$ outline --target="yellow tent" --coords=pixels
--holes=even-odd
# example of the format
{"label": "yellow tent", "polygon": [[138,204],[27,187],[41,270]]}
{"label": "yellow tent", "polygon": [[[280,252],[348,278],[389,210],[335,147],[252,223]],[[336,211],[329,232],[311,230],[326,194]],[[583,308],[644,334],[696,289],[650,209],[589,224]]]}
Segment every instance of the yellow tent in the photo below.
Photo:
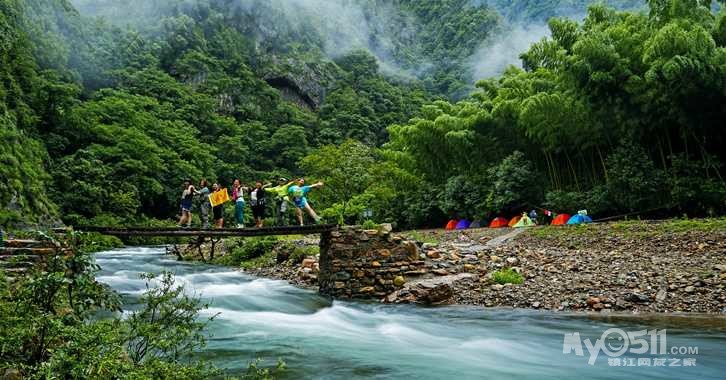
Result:
{"label": "yellow tent", "polygon": [[529,217],[525,214],[523,214],[519,221],[512,227],[517,228],[526,227],[530,227],[535,225]]}

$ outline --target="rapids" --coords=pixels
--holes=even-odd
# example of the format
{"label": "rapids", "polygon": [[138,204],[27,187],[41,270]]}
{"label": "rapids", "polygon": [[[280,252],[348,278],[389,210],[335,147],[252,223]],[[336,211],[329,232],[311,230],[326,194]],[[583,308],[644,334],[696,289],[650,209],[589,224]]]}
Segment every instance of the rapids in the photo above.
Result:
{"label": "rapids", "polygon": [[[550,378],[629,379],[637,377],[661,379],[724,379],[726,375],[726,320],[722,317],[690,316],[599,316],[510,309],[489,309],[458,306],[425,308],[409,305],[390,306],[374,303],[331,301],[310,290],[299,289],[284,282],[252,277],[231,269],[198,263],[180,262],[164,254],[164,247],[131,247],[96,254],[96,260],[102,269],[97,278],[122,294],[129,309],[146,287],[138,273],[172,271],[178,281],[211,304],[205,314],[220,314],[211,324],[209,344],[200,355],[234,374],[245,370],[250,361],[260,357],[270,366],[280,357],[288,364],[285,378],[360,379],[366,378],[389,379],[469,379],[480,378],[501,379]],[[584,356],[563,353],[564,334],[578,332],[583,340],[589,338],[594,342],[606,330],[615,327],[628,331],[667,328],[667,347],[698,347],[698,355],[639,355],[628,352],[621,357],[651,359],[651,364],[631,367],[611,366],[606,355],[601,352],[593,366],[588,364],[588,350],[583,342]],[[680,367],[653,367],[654,358],[681,358]],[[687,358],[696,358],[695,367],[684,367],[682,361]]]}

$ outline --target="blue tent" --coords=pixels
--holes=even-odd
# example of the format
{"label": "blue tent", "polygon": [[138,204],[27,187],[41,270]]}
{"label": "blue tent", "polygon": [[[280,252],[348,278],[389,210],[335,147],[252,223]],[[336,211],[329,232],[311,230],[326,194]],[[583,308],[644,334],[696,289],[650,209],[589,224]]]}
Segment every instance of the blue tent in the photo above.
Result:
{"label": "blue tent", "polygon": [[569,225],[573,225],[587,223],[592,223],[592,220],[589,216],[585,215],[575,214],[577,215],[574,215],[568,220],[566,224]]}
{"label": "blue tent", "polygon": [[463,219],[459,221],[455,228],[458,230],[466,229],[469,228],[470,224],[470,222],[464,219]]}

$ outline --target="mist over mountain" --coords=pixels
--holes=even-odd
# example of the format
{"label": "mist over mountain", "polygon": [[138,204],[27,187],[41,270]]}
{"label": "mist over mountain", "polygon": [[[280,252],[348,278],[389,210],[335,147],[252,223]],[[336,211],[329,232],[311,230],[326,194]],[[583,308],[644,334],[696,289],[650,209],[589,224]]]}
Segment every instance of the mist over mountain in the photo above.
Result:
{"label": "mist over mountain", "polygon": [[[657,201],[702,214],[721,209],[720,124],[723,100],[724,11],[694,0],[665,0],[644,11],[635,1],[611,1],[609,6],[586,1],[368,0],[325,1],[321,0],[7,0],[1,3],[0,121],[5,144],[0,151],[0,175],[11,180],[0,183],[0,225],[53,220],[89,224],[146,223],[170,218],[178,208],[178,186],[185,178],[208,178],[227,185],[233,177],[247,181],[304,175],[326,179],[345,158],[358,181],[353,195],[333,185],[319,193],[324,217],[356,223],[362,210],[372,208],[379,219],[413,227],[440,221],[457,213],[466,216],[494,214],[528,201],[570,210],[581,205],[606,214],[656,206],[648,195],[661,194]],[[615,177],[638,178],[638,183],[611,181],[612,173],[626,173]],[[508,194],[519,188],[517,199],[504,198],[496,189]]]}
{"label": "mist over mountain", "polygon": [[[446,30],[448,24],[439,19],[427,19],[426,6],[410,1],[343,0],[339,1],[317,0],[177,0],[173,1],[149,0],[73,0],[72,2],[84,15],[102,18],[117,26],[131,26],[145,32],[158,31],[162,18],[186,15],[200,20],[214,12],[255,41],[256,46],[263,51],[284,51],[291,44],[305,48],[315,47],[333,59],[353,50],[364,49],[376,57],[384,73],[394,77],[409,79],[442,76],[441,67],[446,67],[461,84],[443,87],[437,84],[430,84],[428,88],[448,90],[447,95],[461,96],[479,79],[501,74],[508,65],[521,66],[519,56],[531,44],[548,35],[547,20],[552,17],[582,18],[592,1],[577,0],[557,1],[470,0],[448,2],[452,12],[457,9],[463,13],[474,9],[491,14],[488,24],[470,37],[465,49],[439,50],[432,54],[432,36]],[[643,0],[613,0],[603,2],[618,9],[638,9],[644,6]]]}

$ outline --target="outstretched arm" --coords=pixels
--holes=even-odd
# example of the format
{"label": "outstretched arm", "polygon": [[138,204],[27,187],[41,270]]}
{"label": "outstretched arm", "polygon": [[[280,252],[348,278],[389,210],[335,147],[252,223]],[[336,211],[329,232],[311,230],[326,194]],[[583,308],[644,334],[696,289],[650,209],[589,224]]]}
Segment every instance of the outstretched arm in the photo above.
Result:
{"label": "outstretched arm", "polygon": [[324,186],[324,184],[321,180],[321,182],[318,182],[312,185],[309,186],[312,188],[319,188]]}
{"label": "outstretched arm", "polygon": [[272,186],[272,183],[269,183],[265,184],[261,187],[264,189],[268,188],[268,187]]}

